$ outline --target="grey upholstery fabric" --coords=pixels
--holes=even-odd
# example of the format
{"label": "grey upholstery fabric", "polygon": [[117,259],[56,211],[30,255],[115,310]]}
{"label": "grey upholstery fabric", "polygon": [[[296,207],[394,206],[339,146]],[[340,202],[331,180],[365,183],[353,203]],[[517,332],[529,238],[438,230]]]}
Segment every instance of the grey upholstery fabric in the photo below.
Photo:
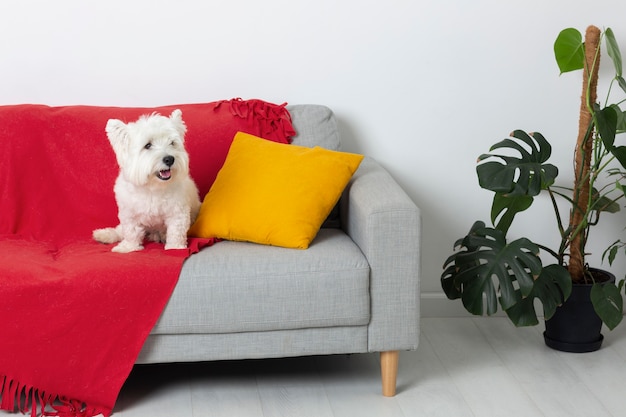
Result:
{"label": "grey upholstery fabric", "polygon": [[292,144],[309,147],[319,146],[331,150],[341,150],[341,144],[336,119],[333,113],[328,107],[319,105],[289,105],[287,108],[291,115],[293,124],[297,133],[293,139]]}
{"label": "grey upholstery fabric", "polygon": [[348,326],[344,327],[333,327],[257,332],[246,332],[219,334],[200,334],[150,335],[147,340],[138,358],[137,363],[191,362],[195,361],[249,359],[285,357],[328,354],[361,353],[367,352],[367,326]]}
{"label": "grey upholstery fabric", "polygon": [[357,244],[367,258],[371,268],[370,285],[372,317],[368,329],[368,351],[407,350],[416,349],[419,336],[419,289],[421,222],[420,212],[412,201],[387,172],[371,158],[366,157],[344,192],[344,197],[347,201],[342,201],[342,224],[348,234]]}
{"label": "grey upholstery fabric", "polygon": [[[308,250],[287,249],[240,242],[221,242],[194,255],[185,262],[178,284],[167,306],[144,346],[137,361],[143,363],[237,359],[415,349],[419,338],[419,294],[421,227],[419,209],[380,164],[366,156],[340,199],[341,229],[322,229]],[[320,146],[333,150],[341,149],[336,120],[330,108],[314,105],[288,105],[297,134],[292,143],[303,146]]]}
{"label": "grey upholstery fabric", "polygon": [[289,249],[242,242],[220,242],[191,257],[185,262],[179,282],[167,306],[152,333],[165,334],[223,333],[340,326],[363,325],[369,323],[369,266],[364,256],[351,239],[338,229],[323,229],[307,250]]}

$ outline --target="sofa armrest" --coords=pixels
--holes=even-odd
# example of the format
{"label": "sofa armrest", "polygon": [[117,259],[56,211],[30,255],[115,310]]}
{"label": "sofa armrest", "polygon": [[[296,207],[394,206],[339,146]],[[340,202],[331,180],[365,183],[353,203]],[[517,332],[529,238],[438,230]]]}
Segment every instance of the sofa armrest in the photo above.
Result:
{"label": "sofa armrest", "polygon": [[420,212],[417,206],[383,167],[371,158],[366,157],[346,188],[340,204],[342,227],[359,247],[368,260],[371,269],[370,286],[371,318],[368,331],[368,348],[371,353],[394,350],[412,350],[417,348],[419,336],[419,290],[420,268],[421,220]]}

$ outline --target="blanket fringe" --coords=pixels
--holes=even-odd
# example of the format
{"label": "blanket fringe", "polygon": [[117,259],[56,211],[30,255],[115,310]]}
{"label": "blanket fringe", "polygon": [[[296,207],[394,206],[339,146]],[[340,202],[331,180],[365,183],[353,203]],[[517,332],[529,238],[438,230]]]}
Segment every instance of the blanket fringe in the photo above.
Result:
{"label": "blanket fringe", "polygon": [[262,136],[279,130],[291,143],[291,139],[296,133],[292,125],[291,114],[286,110],[287,102],[277,105],[257,99],[244,100],[240,98],[234,98],[230,100],[224,100],[218,101],[215,105],[214,110],[218,109],[223,105],[227,105],[232,115],[245,119],[252,119],[256,120],[261,129]]}
{"label": "blanket fringe", "polygon": [[0,375],[0,410],[5,410],[10,412],[14,412],[18,411],[24,415],[30,412],[31,417],[94,417],[98,416],[109,417],[112,411],[102,408],[89,406],[81,401],[69,399],[58,395],[49,394],[39,390],[31,386],[5,376]]}

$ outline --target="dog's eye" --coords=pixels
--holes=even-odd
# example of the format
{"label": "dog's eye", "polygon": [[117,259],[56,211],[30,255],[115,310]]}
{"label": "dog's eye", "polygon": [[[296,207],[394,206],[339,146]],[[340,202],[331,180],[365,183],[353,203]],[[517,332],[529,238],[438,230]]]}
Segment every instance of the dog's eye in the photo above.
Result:
{"label": "dog's eye", "polygon": [[148,150],[152,147],[152,143],[148,142],[150,143],[148,143],[144,146],[145,147],[143,148]]}

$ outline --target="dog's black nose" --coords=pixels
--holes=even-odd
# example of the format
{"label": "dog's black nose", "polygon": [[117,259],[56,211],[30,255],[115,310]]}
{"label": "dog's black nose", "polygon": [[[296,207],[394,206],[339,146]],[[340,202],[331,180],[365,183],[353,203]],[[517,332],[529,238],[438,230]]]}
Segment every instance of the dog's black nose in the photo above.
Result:
{"label": "dog's black nose", "polygon": [[162,159],[163,163],[170,167],[172,166],[175,160],[176,159],[172,156],[167,156]]}

